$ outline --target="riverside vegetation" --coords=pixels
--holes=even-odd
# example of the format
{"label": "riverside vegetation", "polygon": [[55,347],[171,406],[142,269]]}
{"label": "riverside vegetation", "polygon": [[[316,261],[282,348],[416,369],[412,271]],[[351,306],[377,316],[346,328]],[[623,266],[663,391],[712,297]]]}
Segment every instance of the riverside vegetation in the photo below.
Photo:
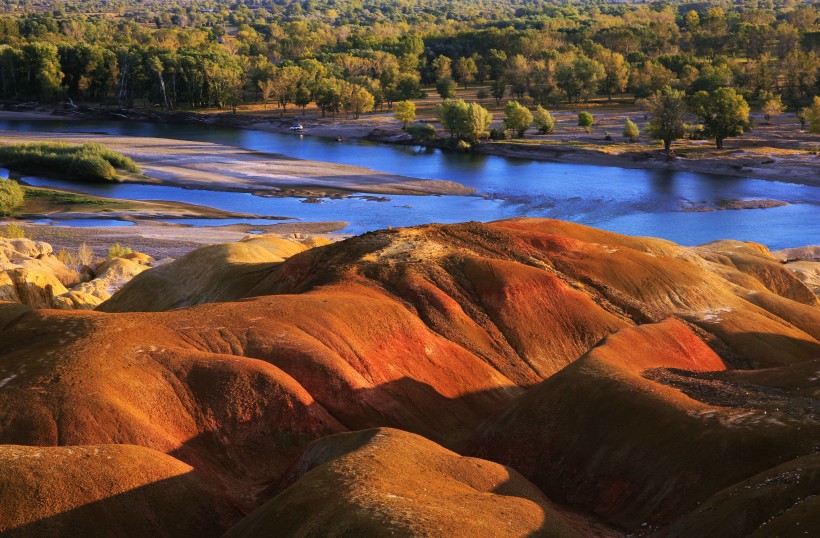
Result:
{"label": "riverside vegetation", "polygon": [[29,143],[0,146],[0,163],[7,167],[16,171],[32,174],[44,173],[77,180],[94,181],[113,181],[118,179],[118,170],[133,172],[139,171],[132,159],[120,153],[93,142],[80,145],[74,145],[58,142],[48,142],[46,143]]}

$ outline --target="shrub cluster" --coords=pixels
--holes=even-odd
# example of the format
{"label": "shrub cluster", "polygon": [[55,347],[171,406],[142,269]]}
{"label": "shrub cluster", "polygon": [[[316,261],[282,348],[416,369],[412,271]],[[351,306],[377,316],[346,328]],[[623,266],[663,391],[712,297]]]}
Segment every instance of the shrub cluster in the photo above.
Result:
{"label": "shrub cluster", "polygon": [[90,143],[75,145],[53,142],[8,145],[0,147],[0,161],[9,168],[26,173],[51,173],[74,179],[112,181],[117,179],[117,169],[137,172],[138,168],[132,159],[120,153],[107,148],[97,143]]}
{"label": "shrub cluster", "polygon": [[12,213],[16,207],[22,203],[24,198],[24,193],[22,187],[16,182],[12,180],[0,180],[0,215],[8,215]]}

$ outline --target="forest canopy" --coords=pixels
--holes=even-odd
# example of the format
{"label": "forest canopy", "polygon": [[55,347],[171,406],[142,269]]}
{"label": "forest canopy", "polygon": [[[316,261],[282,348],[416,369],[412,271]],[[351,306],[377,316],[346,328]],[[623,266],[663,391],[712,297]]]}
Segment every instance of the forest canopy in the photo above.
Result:
{"label": "forest canopy", "polygon": [[810,105],[819,87],[820,6],[796,0],[725,0],[673,2],[484,0],[427,1],[391,0],[220,1],[216,0],[162,1],[112,0],[38,3],[5,0],[0,23],[0,99],[9,101],[88,102],[124,107],[145,104],[171,109],[208,107],[233,108],[244,102],[270,102],[283,109],[315,103],[325,113],[335,114],[343,109],[355,115],[374,107],[420,97],[422,87],[492,83],[492,97],[545,106],[627,94],[637,98],[648,97],[668,86],[691,95],[730,86],[751,102],[780,95],[783,105],[793,110]]}

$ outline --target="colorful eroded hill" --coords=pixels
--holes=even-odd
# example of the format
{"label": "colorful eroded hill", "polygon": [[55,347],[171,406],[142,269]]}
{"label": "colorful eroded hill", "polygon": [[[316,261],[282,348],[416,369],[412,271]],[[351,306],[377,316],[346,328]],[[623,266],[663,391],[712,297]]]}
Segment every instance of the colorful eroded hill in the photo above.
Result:
{"label": "colorful eroded hill", "polygon": [[261,242],[201,249],[171,264],[143,271],[94,311],[35,310],[0,304],[0,530],[14,534],[157,536],[463,536],[769,535],[766,528],[786,537],[818,522],[820,426],[820,303],[813,291],[762,246],[728,241],[688,249],[659,239],[627,237],[560,221],[520,219],[486,224],[435,225],[376,232],[269,260]]}

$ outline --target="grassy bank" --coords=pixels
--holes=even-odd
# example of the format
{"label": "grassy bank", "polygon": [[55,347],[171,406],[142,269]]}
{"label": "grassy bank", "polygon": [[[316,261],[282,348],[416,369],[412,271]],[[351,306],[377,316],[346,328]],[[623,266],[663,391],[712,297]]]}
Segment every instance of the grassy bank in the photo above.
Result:
{"label": "grassy bank", "polygon": [[133,172],[138,172],[138,168],[132,159],[120,153],[93,142],[77,145],[72,145],[59,142],[43,142],[41,143],[29,143],[0,146],[0,162],[7,167],[18,172],[33,174],[46,174],[84,181],[114,181],[118,179],[118,170]]}

